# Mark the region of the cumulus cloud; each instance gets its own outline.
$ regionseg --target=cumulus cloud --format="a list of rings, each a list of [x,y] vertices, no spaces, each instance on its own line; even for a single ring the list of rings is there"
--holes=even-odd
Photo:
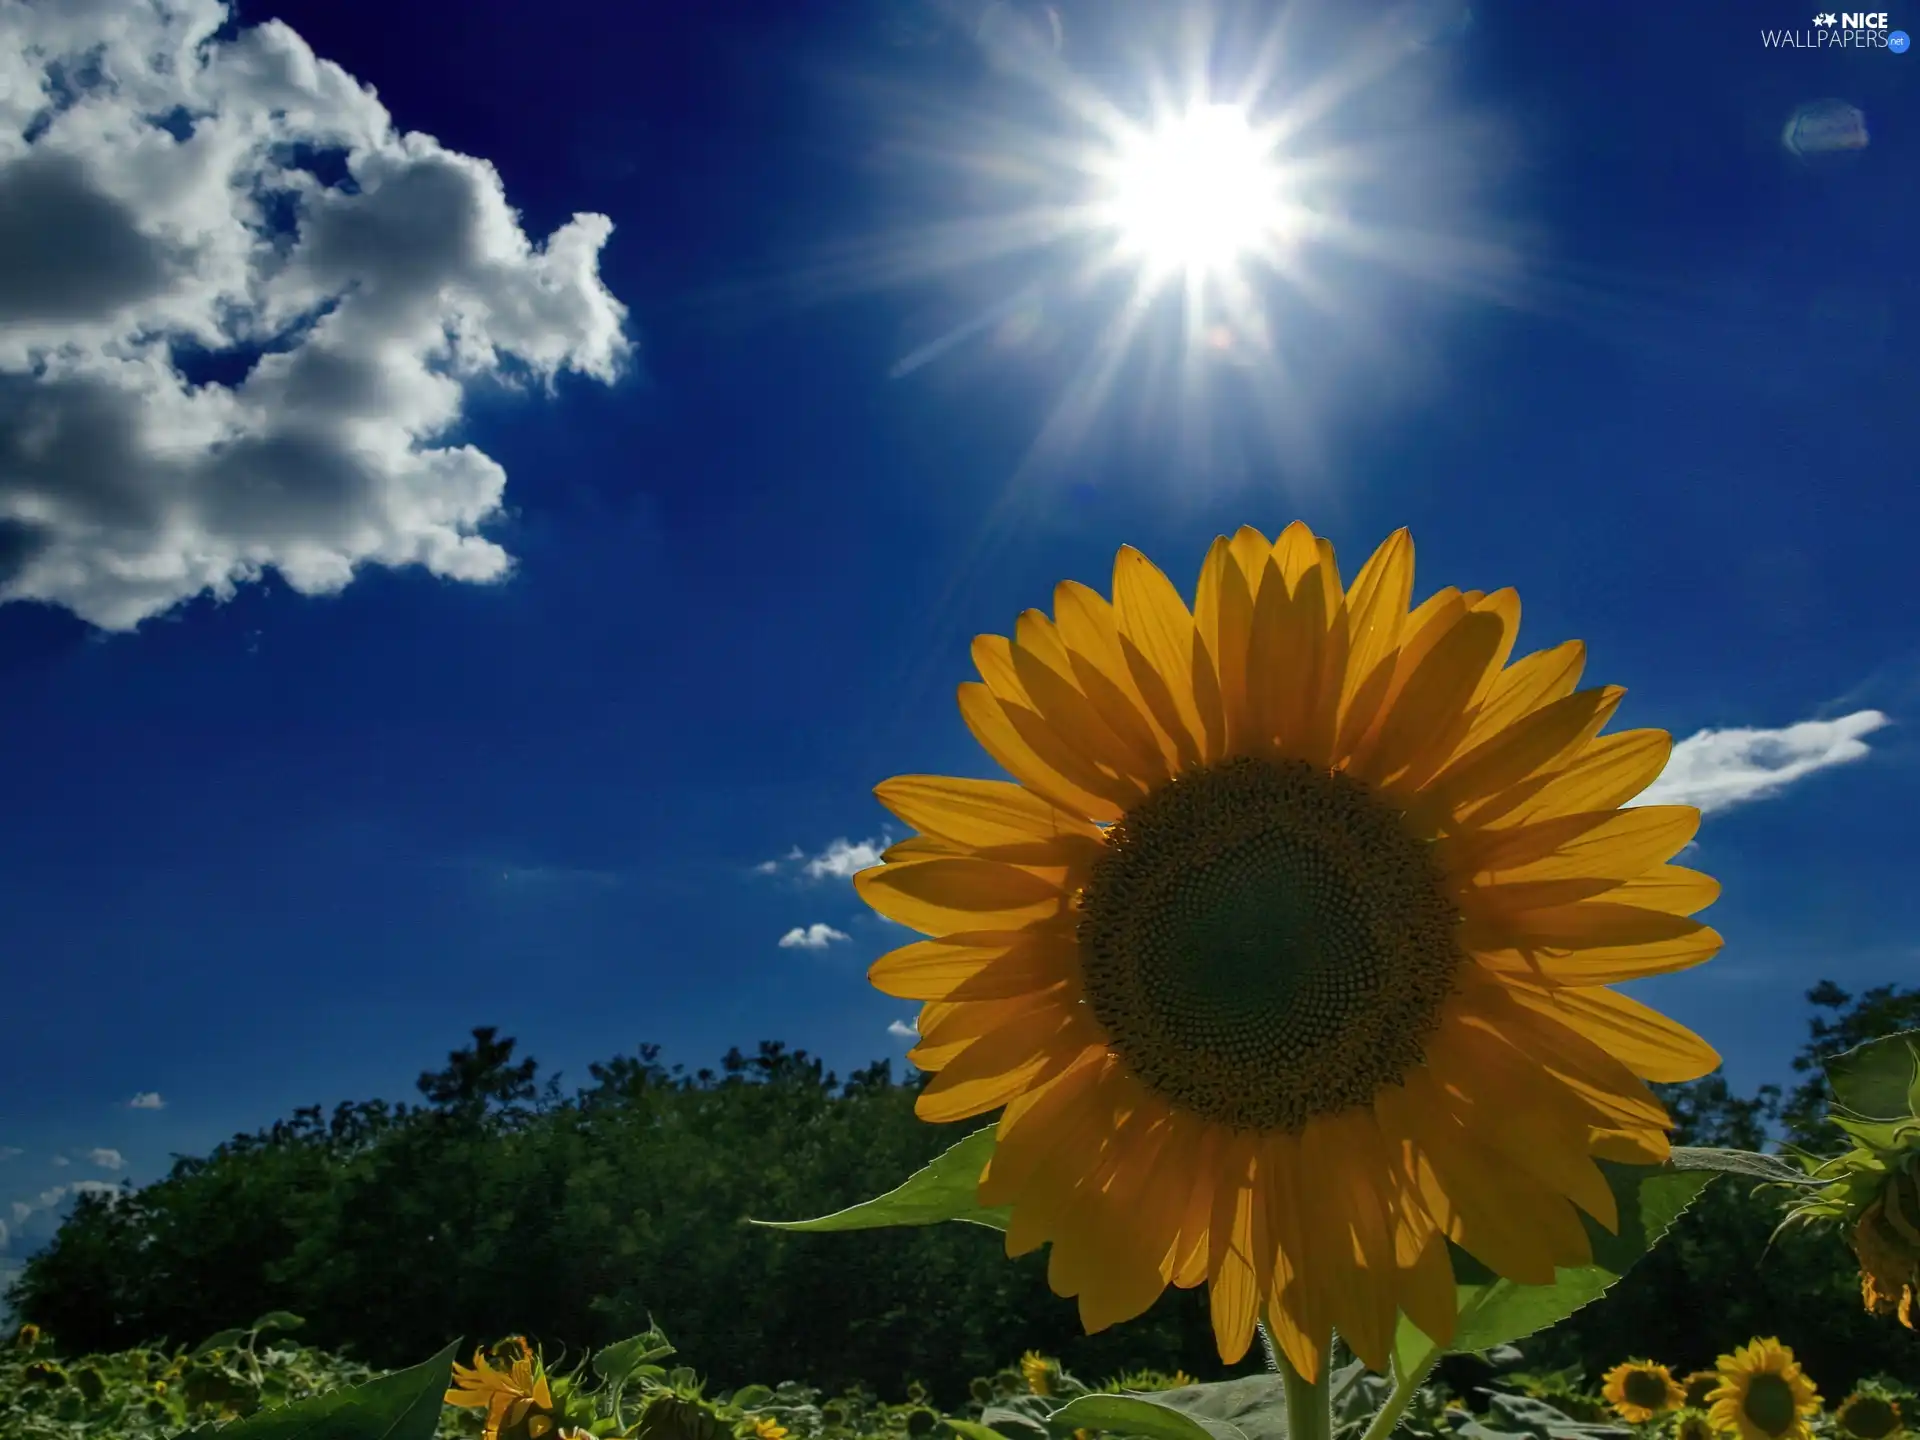
[[[88,1158],[97,1167],[110,1170],[118,1170],[124,1168],[125,1162],[121,1153],[116,1149],[105,1147],[96,1147],[88,1151]]]
[[[910,1020],[894,1020],[887,1027],[888,1034],[901,1039],[918,1039],[918,1032],[916,1024]]]
[[[795,927],[782,935],[778,943],[781,948],[799,948],[813,950],[823,950],[833,943],[847,941],[851,937],[823,922],[816,922],[804,927]]]
[[[850,878],[859,871],[879,864],[887,842],[885,837],[852,842],[843,837],[834,840],[821,852],[806,861],[802,871],[809,879]]]
[[[445,579],[486,582],[506,574],[510,557],[480,530],[501,509],[505,472],[477,448],[448,442],[469,385],[486,380],[548,384],[564,370],[611,382],[628,354],[623,309],[597,273],[610,221],[580,213],[537,244],[525,234],[493,166],[396,128],[375,95],[275,20],[215,39],[229,15],[219,0],[16,0],[0,6],[0,599],[49,601],[103,628],[124,629],[202,592],[223,598],[271,569],[302,594],[339,591],[361,565],[420,566]]]
[[[1806,721],[1776,729],[1738,728],[1700,731],[1676,744],[1665,771],[1635,804],[1673,803],[1693,805],[1708,813],[1774,795],[1793,782],[1822,769],[1859,760],[1870,752],[1862,738],[1888,724],[1888,717],[1877,710],[1864,710],[1833,719]]]
[[[139,1092],[128,1102],[130,1108],[156,1110],[164,1108],[166,1103],[158,1092]]]

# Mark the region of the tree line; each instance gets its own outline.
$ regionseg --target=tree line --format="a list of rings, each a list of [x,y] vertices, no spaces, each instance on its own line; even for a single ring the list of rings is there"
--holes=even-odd
[[[840,1079],[807,1053],[772,1041],[694,1073],[662,1063],[656,1045],[589,1067],[590,1083],[567,1095],[492,1027],[479,1027],[443,1068],[418,1077],[419,1100],[316,1106],[175,1164],[165,1178],[119,1198],[86,1197],[8,1291],[13,1310],[76,1352],[192,1342],[278,1309],[306,1317],[305,1341],[388,1369],[414,1363],[461,1335],[469,1344],[524,1332],[554,1355],[608,1342],[661,1322],[687,1360],[721,1386],[795,1378],[835,1391],[857,1383],[891,1397],[917,1379],[945,1404],[1028,1348],[1059,1356],[1074,1373],[1098,1380],[1140,1365],[1221,1378],[1202,1291],[1170,1292],[1140,1321],[1082,1336],[1073,1303],[1048,1291],[1044,1254],[1006,1260],[998,1233],[965,1224],[838,1235],[792,1235],[743,1223],[823,1214],[889,1189],[969,1128],[925,1124],[911,1114],[925,1075],[895,1076],[885,1060]],[[1778,1202],[1722,1178],[1613,1293],[1525,1347],[1534,1366],[1581,1364],[1591,1375],[1632,1354],[1692,1369],[1756,1335],[1779,1335],[1830,1395],[1875,1371],[1920,1378],[1920,1340],[1862,1311],[1853,1257],[1834,1232],[1793,1230],[1773,1239]],[[1920,1025],[1920,990],[1883,986],[1855,997],[1826,982],[1810,991],[1809,1039],[1791,1062],[1797,1082],[1738,1096],[1720,1075],[1664,1090],[1681,1143],[1832,1150],[1818,1060],[1868,1038]]]

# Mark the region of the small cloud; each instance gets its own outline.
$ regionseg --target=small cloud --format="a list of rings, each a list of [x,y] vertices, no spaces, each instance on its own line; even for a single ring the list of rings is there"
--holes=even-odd
[[[57,1168],[65,1168],[70,1164],[70,1160],[65,1155],[56,1155],[51,1159],[51,1164]]]
[[[128,1102],[131,1109],[156,1110],[163,1108],[167,1104],[158,1092],[139,1092]]]
[[[768,860],[753,867],[754,873],[764,875],[774,875],[780,871],[781,865],[780,860]]]
[[[1663,773],[1634,804],[1692,804],[1708,814],[1746,802],[1772,797],[1793,782],[1822,769],[1859,760],[1870,752],[1862,738],[1889,723],[1887,716],[1876,710],[1864,710],[1833,719],[1807,721],[1777,729],[1744,728],[1700,731],[1677,744]]]
[[[24,1153],[20,1147],[8,1146],[0,1146],[0,1162],[11,1160]]]
[[[125,1162],[121,1153],[116,1149],[105,1147],[95,1147],[88,1152],[88,1158],[92,1163],[100,1168],[117,1171],[124,1168]]]
[[[789,866],[806,860],[806,854],[799,846],[793,846],[784,856],[762,862],[753,867],[753,873],[768,876],[780,874]]]
[[[10,1205],[15,1225],[24,1223],[33,1213],[34,1207],[27,1203],[16,1201]]]
[[[805,927],[794,927],[784,934],[778,942],[779,948],[800,948],[812,950],[823,950],[833,943],[846,941],[851,937],[823,922],[816,922]]]
[[[67,1190],[76,1196],[85,1195],[94,1195],[116,1197],[126,1193],[119,1183],[96,1180],[82,1180],[73,1183]]]
[[[858,872],[880,863],[882,850],[888,841],[884,837],[853,842],[843,837],[835,839],[819,854],[806,861],[803,872],[808,878],[817,880],[826,878],[849,879]]]
[[[912,1020],[894,1020],[887,1026],[887,1032],[891,1035],[901,1039],[918,1039],[917,1025]]]

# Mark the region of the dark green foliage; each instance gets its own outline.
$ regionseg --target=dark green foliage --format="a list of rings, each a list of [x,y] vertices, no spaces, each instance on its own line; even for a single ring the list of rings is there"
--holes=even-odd
[[[1047,1290],[1044,1255],[1007,1261],[1001,1234],[979,1226],[941,1225],[850,1234],[790,1234],[744,1224],[745,1219],[815,1217],[886,1192],[977,1125],[927,1126],[911,1114],[920,1079],[896,1080],[883,1062],[840,1082],[816,1059],[771,1043],[695,1074],[661,1064],[655,1047],[590,1068],[591,1083],[568,1096],[486,1027],[441,1070],[420,1076],[421,1104],[344,1103],[325,1119],[319,1107],[175,1165],[169,1177],[111,1204],[85,1198],[49,1248],[31,1258],[10,1300],[73,1356],[149,1343],[185,1344],[274,1310],[307,1316],[303,1340],[385,1369],[409,1365],[449,1343],[524,1333],[557,1356],[632,1335],[658,1315],[716,1388],[794,1377],[834,1394],[854,1386],[897,1397],[917,1378],[946,1409],[968,1401],[968,1382],[1032,1347],[1090,1375],[1146,1366],[1220,1379],[1202,1292],[1170,1292],[1143,1320],[1083,1337],[1072,1303]],[[1755,1335],[1779,1335],[1833,1397],[1866,1372],[1920,1376],[1920,1340],[1861,1309],[1851,1254],[1831,1231],[1787,1231],[1768,1249],[1779,1202],[1735,1176],[1713,1182],[1661,1245],[1604,1298],[1527,1344],[1530,1364],[1602,1370],[1627,1354],[1650,1354],[1684,1372]],[[1666,1090],[1684,1143],[1764,1149],[1774,1132],[1830,1150],[1817,1058],[1920,1020],[1920,991],[1880,987],[1856,999],[1824,984],[1808,994],[1818,1013],[1795,1069],[1808,1078],[1792,1091],[1736,1096],[1719,1076]]]
[[[912,1116],[919,1081],[897,1081],[884,1061],[841,1082],[816,1059],[771,1042],[695,1076],[660,1064],[655,1046],[590,1069],[591,1083],[565,1099],[487,1028],[443,1070],[421,1076],[422,1106],[340,1106],[329,1125],[314,1108],[259,1134],[240,1136],[113,1206],[83,1202],[48,1249],[31,1258],[11,1302],[72,1351],[187,1342],[274,1309],[306,1316],[305,1340],[387,1369],[412,1363],[451,1341],[524,1333],[558,1355],[632,1335],[657,1314],[717,1387],[793,1376],[834,1392],[857,1383],[896,1397],[917,1377],[947,1404],[965,1400],[968,1380],[1031,1346],[1100,1374],[1148,1363],[1219,1375],[1201,1292],[1171,1294],[1142,1322],[1083,1337],[1073,1304],[1046,1289],[1043,1255],[1007,1261],[999,1232],[960,1224],[844,1235],[793,1235],[748,1225],[745,1217],[797,1217],[828,1212],[887,1190],[972,1128],[928,1125]]]

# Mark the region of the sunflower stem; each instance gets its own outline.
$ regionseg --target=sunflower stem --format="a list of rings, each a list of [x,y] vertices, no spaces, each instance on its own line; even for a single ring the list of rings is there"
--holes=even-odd
[[[1431,1346],[1418,1363],[1403,1372],[1397,1357],[1393,1366],[1394,1387],[1385,1403],[1369,1424],[1360,1440],[1384,1440],[1392,1433],[1411,1400],[1441,1357],[1441,1347]]]
[[[1263,1320],[1258,1327],[1270,1364],[1283,1380],[1289,1440],[1331,1440],[1332,1428],[1331,1403],[1331,1343],[1324,1346],[1316,1380],[1309,1381],[1299,1373],[1274,1341]]]

